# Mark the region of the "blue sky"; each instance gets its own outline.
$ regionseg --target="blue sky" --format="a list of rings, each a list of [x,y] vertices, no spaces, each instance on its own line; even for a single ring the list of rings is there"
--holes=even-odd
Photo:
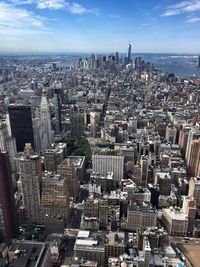
[[[79,52],[109,52],[113,51],[125,52],[129,41],[132,42],[133,52],[179,52],[200,53],[200,0],[185,0],[181,1],[171,0],[74,0],[70,1],[66,0],[0,0],[0,51],[56,51]]]

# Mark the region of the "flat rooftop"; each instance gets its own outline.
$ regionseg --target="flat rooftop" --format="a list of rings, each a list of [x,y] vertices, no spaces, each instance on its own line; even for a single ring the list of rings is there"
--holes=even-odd
[[[83,156],[67,156],[68,157],[65,159],[69,159],[72,163],[75,168],[81,168],[85,159],[85,157]]]
[[[173,220],[177,220],[184,221],[182,220],[188,221],[187,217],[186,216],[180,208],[180,210],[176,210],[171,208],[165,208],[167,209],[163,209]]]
[[[44,243],[34,242],[29,241],[31,242],[25,241],[27,242],[15,242],[12,246],[9,252],[9,258],[11,258],[11,255],[13,252],[15,257],[11,260],[9,266],[16,267],[32,267],[41,266],[42,261],[45,255],[47,250],[47,246]]]

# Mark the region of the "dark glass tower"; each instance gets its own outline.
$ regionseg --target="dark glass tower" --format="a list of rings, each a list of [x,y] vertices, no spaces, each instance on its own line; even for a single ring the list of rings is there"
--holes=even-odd
[[[127,59],[128,63],[132,62],[131,61],[131,45],[130,42],[128,46]]]
[[[25,105],[17,105],[13,104],[15,105],[10,105],[8,109],[10,122],[11,132],[13,137],[15,137],[16,141],[17,151],[20,152],[24,151],[25,144],[27,143],[31,143],[34,148],[33,128],[32,119],[31,106]]]
[[[197,59],[197,68],[200,68],[200,54]]]
[[[54,106],[55,104],[54,111],[56,119],[56,123],[55,132],[56,135],[60,135],[62,131],[61,116],[61,90],[59,89],[55,89],[54,100]]]
[[[11,174],[11,168],[8,155],[8,152],[0,150],[0,239],[4,239],[8,245],[11,241],[11,237],[12,239],[16,233],[17,226],[16,219],[16,212],[14,200],[14,194],[12,181]]]

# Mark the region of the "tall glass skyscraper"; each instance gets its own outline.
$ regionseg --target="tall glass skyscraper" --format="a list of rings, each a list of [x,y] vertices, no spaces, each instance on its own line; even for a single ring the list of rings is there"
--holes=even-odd
[[[128,46],[127,59],[128,63],[132,62],[131,61],[131,45],[130,42]]]
[[[24,151],[25,144],[27,143],[31,143],[34,148],[33,128],[31,106],[18,104],[11,104],[8,109],[10,122],[11,132],[13,137],[15,137],[16,141],[17,151]]]

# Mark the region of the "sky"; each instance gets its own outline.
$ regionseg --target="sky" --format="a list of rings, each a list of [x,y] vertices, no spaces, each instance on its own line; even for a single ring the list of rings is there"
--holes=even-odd
[[[161,53],[200,53],[200,0],[123,0],[16,0],[0,0],[0,51],[19,51],[86,52],[126,52],[129,41],[132,45],[132,52]]]

